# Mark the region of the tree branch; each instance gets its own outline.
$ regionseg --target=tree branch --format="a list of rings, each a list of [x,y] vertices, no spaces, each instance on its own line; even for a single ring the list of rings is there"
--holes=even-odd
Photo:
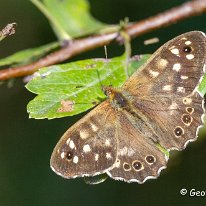
[[[11,24],[7,24],[1,31],[0,29],[0,41],[1,41],[8,36],[15,34],[15,29],[16,23],[9,23]]]
[[[11,78],[29,75],[33,73],[42,67],[47,66],[61,62],[86,51],[109,44],[113,41],[117,41],[118,42],[122,41],[122,37],[119,34],[119,32],[113,32],[115,33],[102,34],[88,37],[71,41],[68,45],[55,52],[52,53],[33,63],[26,65],[13,68],[3,69],[5,70],[0,70],[0,80],[5,80]],[[178,7],[175,7],[171,9],[157,15],[135,23],[129,25],[125,28],[125,32],[132,38],[139,36],[157,29],[166,26],[170,25],[179,21],[190,17],[199,15],[206,12],[206,0],[194,0],[185,3]]]

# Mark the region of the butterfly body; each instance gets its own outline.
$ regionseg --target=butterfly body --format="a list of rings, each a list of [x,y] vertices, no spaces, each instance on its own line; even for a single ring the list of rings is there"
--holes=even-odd
[[[110,104],[114,109],[119,110],[125,109],[129,109],[129,101],[127,99],[126,95],[120,90],[114,89],[113,87],[109,86],[108,87],[104,87],[103,90],[105,94],[108,98],[108,100]]]
[[[171,150],[183,150],[189,142],[196,140],[198,131],[203,124],[204,106],[204,100],[197,89],[205,71],[206,53],[206,42],[205,35],[201,32],[195,31],[183,34],[168,42],[155,52],[145,65],[144,65],[128,79],[121,88],[104,87],[103,89],[108,99],[95,108],[83,118],[70,128],[67,131],[60,140],[55,148],[51,158],[51,168],[58,174],[66,178],[72,178],[86,176],[92,176],[103,173],[107,173],[111,178],[128,182],[134,182],[143,183],[148,179],[155,178],[159,175],[161,170],[165,168],[168,160],[168,152]]]

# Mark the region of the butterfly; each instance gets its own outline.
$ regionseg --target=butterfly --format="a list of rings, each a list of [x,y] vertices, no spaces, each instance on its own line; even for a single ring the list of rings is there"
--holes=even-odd
[[[65,133],[57,144],[52,154],[50,162],[53,171],[64,178],[72,178],[88,176],[93,176],[105,173],[110,177],[116,180],[122,180],[128,182],[133,182],[144,183],[147,179],[156,178],[158,177],[162,169],[166,168],[169,150],[183,150],[189,142],[196,140],[199,129],[203,125],[204,107],[204,98],[198,91],[198,87],[202,79],[205,72],[206,50],[206,39],[204,33],[197,31],[193,31],[181,35],[171,40],[159,48],[144,65],[139,68],[124,84],[121,88],[114,88],[110,86],[103,87],[103,90],[108,98],[85,116],[70,128]]]

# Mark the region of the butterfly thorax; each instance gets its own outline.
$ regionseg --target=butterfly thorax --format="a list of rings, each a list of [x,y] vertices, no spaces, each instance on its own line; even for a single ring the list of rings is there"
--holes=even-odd
[[[129,103],[127,98],[123,91],[122,91],[119,89],[114,88],[110,86],[107,86],[103,88],[103,90],[106,96],[107,96],[112,107],[118,110],[120,110],[125,109],[125,110],[129,109]]]

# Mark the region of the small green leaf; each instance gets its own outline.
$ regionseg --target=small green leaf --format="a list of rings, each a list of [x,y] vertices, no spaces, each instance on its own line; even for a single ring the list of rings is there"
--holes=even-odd
[[[62,0],[64,1],[56,0],[43,0],[42,3],[38,0],[32,0],[32,1],[44,14],[49,20],[54,30],[54,31],[60,40],[67,40],[70,38],[78,37],[90,34],[98,31],[106,27],[106,24],[103,23],[97,20],[93,17],[92,16],[89,11],[90,9],[89,4],[87,0]]]
[[[3,66],[7,66],[11,65],[14,66],[26,64],[30,63],[38,59],[46,54],[52,50],[58,47],[60,45],[56,42],[54,42],[43,46],[29,49],[23,50],[7,57],[5,58],[0,59],[0,67]]]
[[[203,97],[206,93],[206,74],[205,74],[200,84],[198,89],[199,91],[202,95]]]
[[[42,68],[26,86],[28,90],[39,95],[27,105],[27,109],[31,118],[35,118],[40,119],[45,118],[49,118],[49,119],[75,115],[85,111],[93,107],[104,99],[106,98],[102,90],[102,85],[107,86],[112,84],[114,87],[118,87],[122,85],[126,79],[125,68],[125,56],[121,56],[110,60],[100,59],[93,59],[74,62],[61,65],[56,65],[49,67]],[[139,66],[145,62],[148,59],[149,55],[143,55],[142,58],[138,59],[139,63],[137,63],[135,58],[131,60],[129,67],[129,73],[131,73],[137,69],[137,65]]]
[[[161,144],[157,143],[156,144],[157,148],[166,155],[169,160],[169,155],[170,155],[169,151],[162,146]]]

